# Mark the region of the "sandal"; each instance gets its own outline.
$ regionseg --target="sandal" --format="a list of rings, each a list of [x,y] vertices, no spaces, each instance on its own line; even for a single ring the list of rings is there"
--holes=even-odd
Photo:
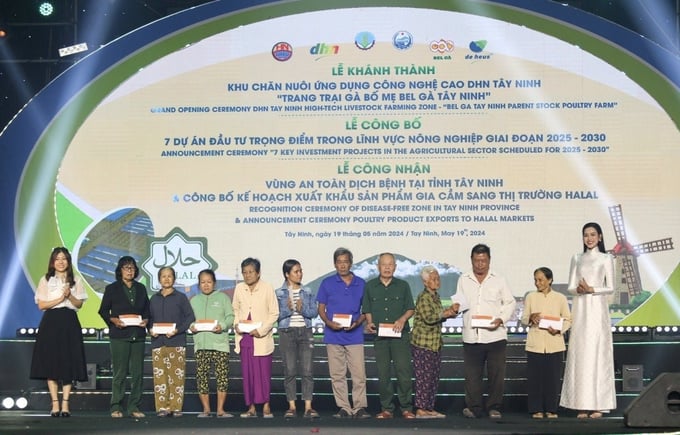
[[[415,419],[416,417],[416,415],[412,412],[408,410],[404,410],[402,413],[402,417],[405,419]]]
[[[429,410],[428,413],[432,419],[442,419],[446,417],[445,414],[443,414],[433,410]]]
[[[257,413],[255,411],[251,411],[249,410],[240,414],[240,418],[255,418],[257,417]]]
[[[133,418],[144,418],[146,417],[145,414],[140,411],[134,411],[130,413],[130,416]]]
[[[548,419],[553,419],[558,418],[558,414],[556,413],[548,412],[545,414]]]
[[[210,412],[202,412],[197,415],[197,418],[210,418],[211,416]]]
[[[542,419],[544,418],[544,414],[541,412],[535,412],[537,413],[533,413],[532,416],[533,419]]]
[[[61,417],[67,418],[71,416],[71,414],[69,410],[64,410],[64,408],[68,408],[68,406],[69,400],[65,399],[62,399],[62,406]],[[66,407],[65,405],[66,403]]]
[[[580,419],[584,419],[588,418],[588,413],[586,412],[580,412],[577,414],[577,418]]]
[[[111,412],[111,417],[114,418],[121,418],[123,417],[123,413],[120,411],[115,411]]]
[[[288,409],[284,414],[284,418],[288,419],[291,418],[295,418],[296,416],[296,410],[294,409]]]
[[[593,419],[597,419],[602,418],[603,414],[601,412],[597,411],[593,412],[589,415],[589,418]]]
[[[429,411],[422,409],[418,409],[415,414],[416,415],[416,419],[431,419],[435,418]]]
[[[58,408],[56,411],[52,410],[50,414],[51,417],[60,417],[60,412]],[[55,402],[57,402],[58,404],[59,400],[52,400],[53,404]]]
[[[318,412],[316,410],[312,409],[307,409],[304,414],[304,418],[313,419],[320,418],[320,416]]]
[[[378,419],[389,419],[393,418],[393,413],[387,410],[384,410],[375,416]]]

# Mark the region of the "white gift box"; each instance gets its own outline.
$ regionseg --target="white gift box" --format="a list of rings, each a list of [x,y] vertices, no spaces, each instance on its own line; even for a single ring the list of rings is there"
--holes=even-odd
[[[125,326],[140,326],[142,319],[141,315],[135,314],[123,314],[118,316]]]
[[[551,327],[556,330],[562,331],[564,319],[557,316],[552,316],[542,315],[538,327],[541,329],[548,329]]]
[[[254,322],[251,320],[243,320],[238,323],[238,329],[239,329],[241,333],[249,333],[261,327],[262,326],[262,322]]]
[[[152,329],[153,334],[162,335],[167,334],[174,331],[176,328],[176,323],[154,323]]]
[[[383,337],[394,337],[399,338],[402,336],[401,331],[399,332],[395,332],[393,328],[394,328],[394,323],[379,323],[378,332],[378,336]]]
[[[352,316],[349,314],[340,314],[336,313],[333,317],[333,322],[335,322],[339,324],[343,327],[350,327],[352,322]]]
[[[479,315],[471,315],[471,328],[489,328],[493,327],[492,322],[494,320],[493,316],[489,315],[483,315],[477,314]]]
[[[217,326],[218,322],[217,320],[209,319],[200,319],[195,321],[194,326],[194,327],[197,331],[202,332],[206,331],[208,332],[213,331],[213,329]]]

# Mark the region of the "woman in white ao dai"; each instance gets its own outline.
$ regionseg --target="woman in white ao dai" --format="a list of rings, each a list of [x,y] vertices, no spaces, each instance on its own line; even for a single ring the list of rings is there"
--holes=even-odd
[[[602,413],[616,408],[616,396],[614,380],[613,345],[608,302],[608,295],[614,291],[614,268],[613,257],[605,251],[601,227],[596,223],[588,223],[583,228],[583,236],[584,252],[573,256],[571,262],[568,291],[574,295],[572,302],[572,323],[560,403],[563,407],[578,410],[577,418],[601,418]]]

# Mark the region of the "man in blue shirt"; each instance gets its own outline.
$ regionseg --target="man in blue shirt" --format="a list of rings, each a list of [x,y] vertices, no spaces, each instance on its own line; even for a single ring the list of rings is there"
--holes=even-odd
[[[328,358],[328,363],[334,397],[339,410],[333,417],[337,418],[371,418],[366,409],[367,405],[363,330],[362,325],[365,318],[361,310],[365,281],[352,273],[353,255],[347,248],[337,248],[333,255],[334,265],[337,273],[324,279],[320,285],[317,297],[319,317],[325,323],[324,336]],[[346,375],[348,368],[352,382],[352,405],[349,400]]]

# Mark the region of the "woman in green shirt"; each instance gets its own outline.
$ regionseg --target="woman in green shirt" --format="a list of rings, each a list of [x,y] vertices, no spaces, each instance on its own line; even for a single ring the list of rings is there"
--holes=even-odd
[[[206,269],[199,272],[199,288],[201,293],[193,297],[190,301],[196,320],[190,329],[194,335],[194,348],[197,366],[196,373],[196,379],[199,396],[203,409],[198,415],[199,419],[211,416],[209,396],[209,374],[211,366],[214,366],[217,388],[217,398],[216,417],[221,418],[228,418],[234,416],[223,409],[227,398],[229,363],[229,344],[228,327],[233,324],[234,314],[230,298],[223,292],[215,291],[216,276],[213,270]]]

